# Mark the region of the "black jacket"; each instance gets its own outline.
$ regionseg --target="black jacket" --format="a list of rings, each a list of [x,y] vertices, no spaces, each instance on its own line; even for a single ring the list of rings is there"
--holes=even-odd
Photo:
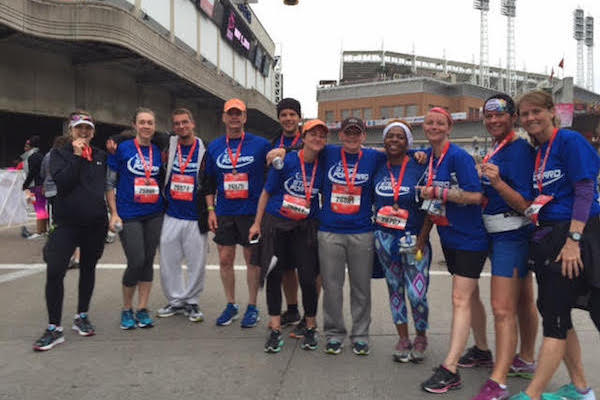
[[[57,225],[71,225],[84,226],[107,223],[107,209],[105,199],[106,165],[106,153],[98,148],[92,147],[93,158],[91,162],[81,157],[74,155],[71,143],[52,152],[50,160],[50,172],[57,186],[57,192],[54,215]]]
[[[23,186],[23,190],[28,189],[31,183],[33,182],[35,186],[40,186],[44,183],[40,173],[41,171],[41,166],[44,154],[38,151],[29,156],[27,161],[28,165],[28,174],[24,182]]]

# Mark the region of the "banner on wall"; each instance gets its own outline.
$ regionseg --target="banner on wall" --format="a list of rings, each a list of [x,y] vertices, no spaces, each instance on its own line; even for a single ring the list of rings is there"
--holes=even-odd
[[[555,105],[556,112],[560,120],[560,127],[569,127],[573,125],[574,103],[561,103]]]

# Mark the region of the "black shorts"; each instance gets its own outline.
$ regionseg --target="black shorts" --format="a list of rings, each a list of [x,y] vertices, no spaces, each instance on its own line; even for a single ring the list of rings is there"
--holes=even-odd
[[[442,246],[442,248],[447,266],[448,271],[453,275],[475,279],[479,279],[486,259],[488,254],[488,250],[480,251],[474,251],[454,249],[447,248]]]
[[[219,245],[226,246],[233,246],[239,244],[245,247],[251,246],[248,240],[249,229],[254,222],[254,215],[238,215],[232,216],[226,215],[228,216],[217,216],[217,221],[218,227],[215,233],[214,242]]]

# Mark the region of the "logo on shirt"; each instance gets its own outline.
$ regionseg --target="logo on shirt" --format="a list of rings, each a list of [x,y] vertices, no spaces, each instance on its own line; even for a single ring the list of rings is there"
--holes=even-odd
[[[232,169],[233,167],[229,156],[226,149],[225,149],[223,153],[217,157],[216,162],[218,168],[225,169]],[[238,157],[236,168],[238,169],[245,166],[252,164],[254,161],[254,156],[250,155],[251,156],[246,156],[240,155],[239,159]]]
[[[144,164],[142,162],[139,157],[139,154],[136,153],[134,156],[129,159],[127,163],[127,167],[130,172],[135,175],[145,176]],[[159,166],[153,165],[151,171],[151,175],[156,175],[159,171]],[[147,165],[149,165],[150,161],[149,156],[144,156]]]
[[[185,169],[186,173],[190,173],[191,172],[195,173],[197,172],[199,167],[199,163],[197,162],[190,162]],[[174,161],[173,166],[173,171],[177,173],[181,173],[178,160],[177,157]]]
[[[551,184],[563,178],[565,176],[564,175],[561,169],[553,169],[555,170],[544,171],[543,176],[543,180],[542,185],[543,187]],[[534,172],[533,177],[533,184],[534,188],[537,188],[537,179],[539,175]]]
[[[391,180],[389,178],[385,178],[385,179],[376,184],[375,189],[376,194],[383,197],[389,197],[393,196],[393,189],[391,184]],[[401,186],[399,192],[399,196],[406,195],[410,193],[410,187]]]
[[[342,161],[338,161],[338,163],[333,165],[328,172],[328,177],[331,182],[338,184],[347,185],[343,166]],[[369,173],[359,173],[357,172],[354,183],[357,185],[367,182],[369,179]],[[354,172],[354,167],[348,167],[348,175],[351,180]]]
[[[298,197],[305,197],[304,183],[303,182],[301,173],[296,172],[294,176],[287,178],[284,183],[284,187],[286,192],[291,195]],[[319,192],[318,188],[313,187],[312,192],[312,197],[316,196]],[[311,184],[308,181],[307,184]]]

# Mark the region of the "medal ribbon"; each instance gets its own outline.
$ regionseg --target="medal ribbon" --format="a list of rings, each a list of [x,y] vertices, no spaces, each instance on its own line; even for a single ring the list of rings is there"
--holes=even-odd
[[[543,184],[543,174],[545,170],[547,161],[552,147],[553,142],[558,132],[558,129],[555,129],[547,147],[541,168],[540,172],[538,169],[540,168],[541,152],[541,145],[538,150],[535,161],[535,174],[538,187],[540,196],[542,194]]]
[[[150,179],[153,165],[153,151],[152,144],[150,144],[149,149],[149,165],[146,161],[137,138],[135,138],[134,141],[138,154],[143,166],[145,173],[146,179]]]
[[[311,178],[310,185],[307,185],[304,156],[304,151],[302,148],[298,154],[300,161],[302,176],[307,203],[310,205],[315,178],[318,164],[318,158],[315,159],[312,172]]]
[[[296,135],[290,146],[290,147],[294,147],[296,145],[299,140],[301,135],[300,131],[299,130],[296,134]],[[282,134],[280,138],[279,148],[283,148],[284,146],[284,135]]]
[[[362,150],[360,150],[354,169],[351,180],[350,180],[346,157],[344,150],[341,147],[341,157],[343,165],[345,175],[345,179],[348,186],[351,191],[354,189],[354,184],[356,176],[358,169],[359,162],[363,154]]]
[[[510,142],[512,141],[515,136],[516,135],[514,131],[511,131],[500,143],[493,151],[493,152],[486,155],[481,163],[485,164],[504,147]]]
[[[229,145],[229,136],[226,136],[226,142],[228,154],[232,165],[233,169],[236,169],[237,163],[238,160],[241,153],[241,150],[242,146],[245,136],[245,132],[243,132],[239,143],[236,151],[235,158],[234,158],[233,154]]]
[[[197,141],[198,140],[194,139],[194,142],[186,159],[185,163],[182,162],[182,155],[181,146],[179,142],[178,145],[178,159],[179,163],[180,171],[181,174],[185,174],[185,170],[191,160],[197,145]]]
[[[409,157],[405,155],[402,163],[401,170],[398,177],[397,182],[394,177],[390,162],[387,162],[387,166],[390,176],[392,186],[393,190],[393,195],[394,203],[397,204],[399,195],[399,191],[401,187],[407,165],[409,161]]]
[[[428,187],[432,185],[433,177],[434,176],[433,169],[433,164],[434,154],[432,149],[432,154],[431,154],[429,162],[429,166],[428,177],[426,187]],[[450,146],[450,142],[448,141],[444,147],[444,148],[437,163],[435,168],[436,172],[446,155],[448,151]]]

